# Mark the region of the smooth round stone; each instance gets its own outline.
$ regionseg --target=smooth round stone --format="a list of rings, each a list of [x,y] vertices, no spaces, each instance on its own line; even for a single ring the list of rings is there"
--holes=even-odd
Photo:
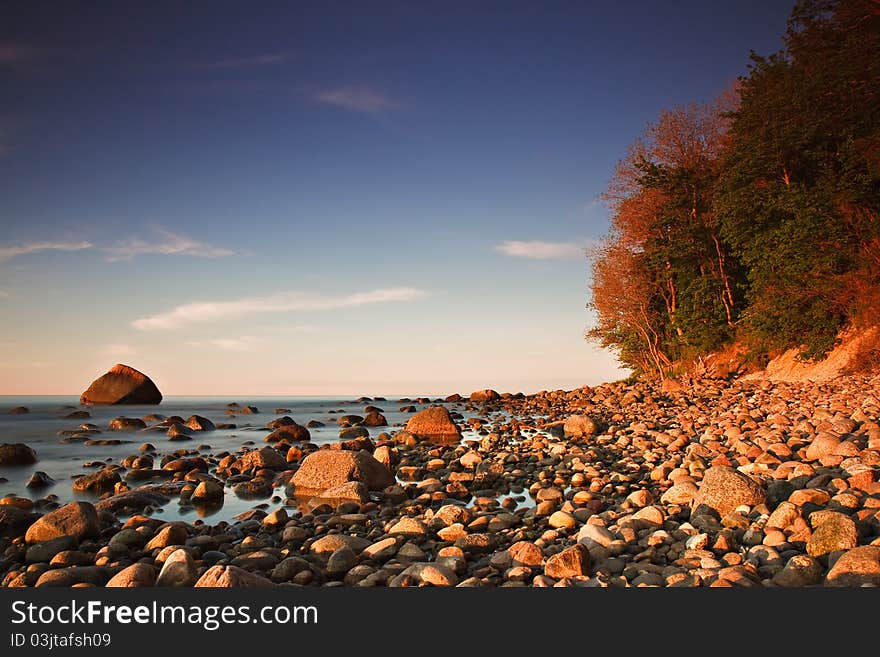
[[[556,502],[548,500],[537,503],[535,510],[535,515],[540,516],[547,516],[552,514],[556,510],[557,506]]]
[[[577,527],[578,523],[574,516],[564,511],[557,511],[551,514],[548,521],[551,527],[559,529],[573,529]]]

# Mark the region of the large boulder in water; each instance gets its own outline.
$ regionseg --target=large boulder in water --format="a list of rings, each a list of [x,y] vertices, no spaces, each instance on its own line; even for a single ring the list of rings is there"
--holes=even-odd
[[[114,491],[117,484],[121,482],[121,478],[118,472],[107,468],[101,470],[92,474],[81,476],[74,480],[72,487],[74,492],[101,494]]]
[[[146,405],[159,404],[162,399],[162,394],[150,378],[135,369],[123,364],[116,364],[105,374],[95,380],[81,396],[80,404],[142,404]]]
[[[497,391],[490,389],[481,390],[472,392],[468,401],[481,403],[482,402],[489,402],[498,400],[502,397]]]
[[[4,443],[0,445],[0,466],[21,465],[27,465],[37,462],[37,456],[33,449],[22,443]]]
[[[334,488],[351,481],[360,481],[370,490],[381,490],[394,483],[394,476],[389,469],[366,451],[352,451],[323,449],[312,453],[305,458],[291,480],[298,494],[319,494],[328,489]]]
[[[279,442],[285,440],[289,440],[295,442],[309,441],[311,438],[309,430],[295,422],[291,421],[293,423],[287,424],[280,424],[268,435],[263,439],[267,442]]]
[[[426,439],[461,438],[461,432],[446,408],[441,406],[433,406],[416,413],[408,421],[404,430],[420,438]]]
[[[233,463],[232,467],[240,472],[245,472],[253,470],[267,469],[276,470],[284,470],[288,469],[288,465],[285,456],[278,451],[269,446],[250,451],[245,454],[239,459]]]

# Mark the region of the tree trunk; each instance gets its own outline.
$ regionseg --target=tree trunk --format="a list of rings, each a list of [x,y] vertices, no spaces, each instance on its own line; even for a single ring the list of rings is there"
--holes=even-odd
[[[719,270],[723,285],[722,300],[725,308],[728,324],[732,326],[734,322],[732,318],[734,303],[730,286],[729,279],[726,273],[724,265],[724,255],[718,238],[712,233],[712,238],[715,245],[718,259]]]
[[[677,335],[682,336],[683,332],[682,329],[677,326],[675,319],[677,311],[677,293],[673,277],[671,273],[672,266],[670,261],[666,261],[666,268],[668,273],[667,280],[667,287],[669,291],[669,301],[667,305],[667,308],[671,325],[675,328]]]

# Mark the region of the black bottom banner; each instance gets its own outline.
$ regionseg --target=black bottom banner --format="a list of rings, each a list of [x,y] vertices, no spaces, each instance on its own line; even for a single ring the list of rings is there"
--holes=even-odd
[[[878,596],[875,589],[739,591],[601,590],[569,589],[349,589],[281,587],[272,589],[97,589],[53,588],[0,590],[0,654],[39,653],[65,654],[87,650],[92,654],[138,654],[149,646],[197,647],[218,654],[238,654],[238,646],[269,649],[292,645],[291,641],[333,649],[375,647],[383,652],[396,645],[419,653],[420,646],[453,649],[457,646],[519,649],[533,641],[555,647],[656,648],[695,645],[694,641],[750,641],[759,632],[763,648],[778,640],[781,646],[809,645],[810,624],[821,618],[822,625],[858,626],[870,620]]]

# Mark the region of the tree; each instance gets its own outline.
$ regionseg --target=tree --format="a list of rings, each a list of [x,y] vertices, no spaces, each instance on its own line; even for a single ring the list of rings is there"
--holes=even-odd
[[[650,324],[652,331],[631,327],[642,338],[640,343],[630,339],[621,351],[623,360],[637,369],[643,368],[634,361],[651,363],[651,370],[663,376],[684,354],[712,349],[729,338],[738,313],[738,269],[722,239],[712,209],[712,196],[724,147],[726,122],[721,113],[731,105],[729,93],[722,101],[706,105],[693,105],[662,112],[655,123],[649,124],[641,137],[631,146],[627,157],[619,163],[604,198],[613,210],[612,229],[602,249],[594,255],[593,306],[600,320],[591,337],[607,344],[622,344],[621,317],[608,322],[609,298],[620,298],[621,293],[608,291],[626,279],[618,274],[625,270],[629,279],[640,278],[640,305],[646,313],[627,315],[629,321]],[[646,354],[632,355],[637,343]],[[603,337],[603,332],[613,325],[618,328]],[[607,272],[619,272],[613,277]]]
[[[588,332],[588,336],[603,346],[615,348],[619,352],[620,360],[642,373],[654,372],[662,378],[673,362],[664,351],[665,333],[665,317],[657,302],[658,290],[642,260],[642,255],[628,245],[618,236],[609,236],[594,254],[592,308],[597,314],[597,324]]]
[[[617,167],[605,197],[612,211],[611,230],[593,259],[593,305],[598,323],[588,336],[619,350],[622,361],[638,370],[664,376],[679,362],[697,357],[735,340],[744,341],[758,355],[799,345],[807,358],[825,354],[846,326],[880,326],[880,2],[876,0],[800,0],[792,11],[783,51],[763,58],[753,54],[750,73],[715,103],[666,110],[643,132]]]
[[[832,347],[840,330],[861,310],[854,291],[874,289],[878,282],[878,169],[876,160],[880,122],[880,11],[877,3],[866,0],[807,0],[796,5],[789,23],[785,51],[765,58],[754,55],[750,76],[741,80],[741,104],[730,116],[729,147],[720,178],[715,205],[724,239],[749,272],[745,334],[755,349],[764,351],[802,344],[805,356],[819,356]]]

